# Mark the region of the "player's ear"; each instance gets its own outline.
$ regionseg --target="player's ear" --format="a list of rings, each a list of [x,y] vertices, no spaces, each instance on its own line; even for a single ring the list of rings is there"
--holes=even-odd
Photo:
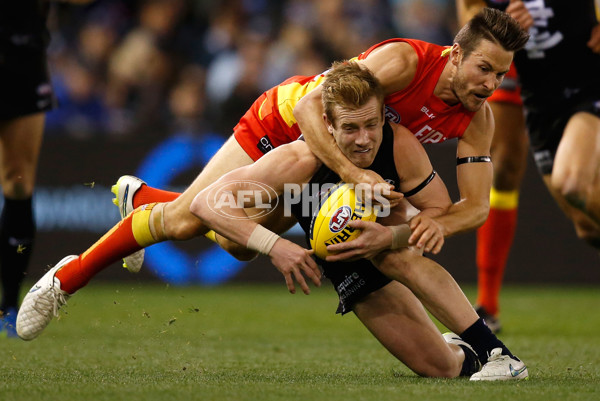
[[[463,56],[464,53],[462,48],[458,43],[454,43],[451,49],[450,54],[451,62],[455,65],[459,65],[462,60]]]
[[[330,134],[333,134],[334,129],[333,128],[333,123],[330,121],[325,113],[323,113],[323,119],[326,126]]]

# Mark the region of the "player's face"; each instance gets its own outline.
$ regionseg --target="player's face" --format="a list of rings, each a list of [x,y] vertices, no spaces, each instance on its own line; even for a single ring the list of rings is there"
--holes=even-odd
[[[327,121],[328,129],[333,135],[339,148],[350,161],[358,167],[365,168],[371,165],[376,155],[382,140],[383,114],[383,105],[378,101],[376,97],[372,97],[365,105],[357,109],[347,109],[337,105],[334,110],[334,114],[336,118],[335,125]]]
[[[505,75],[508,71],[513,58],[513,52],[504,50],[501,46],[486,40],[481,40],[476,49],[466,57],[462,57],[458,63],[456,72],[452,84],[452,89],[455,95],[467,110],[471,111],[475,111],[479,110],[487,98],[491,96],[501,83]]]

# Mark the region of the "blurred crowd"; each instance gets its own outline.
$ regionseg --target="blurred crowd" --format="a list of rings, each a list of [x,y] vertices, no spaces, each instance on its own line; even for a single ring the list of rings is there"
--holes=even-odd
[[[312,75],[325,71],[332,61],[354,57],[375,43],[393,37],[410,37],[441,44],[451,44],[456,25],[454,2],[446,0],[97,0],[88,4],[78,5],[54,2],[48,24],[52,39],[49,49],[51,72],[60,107],[47,115],[47,136],[62,135],[83,139],[99,135],[116,137],[182,133],[200,135],[208,130],[228,136],[243,113],[262,92],[293,75]]]

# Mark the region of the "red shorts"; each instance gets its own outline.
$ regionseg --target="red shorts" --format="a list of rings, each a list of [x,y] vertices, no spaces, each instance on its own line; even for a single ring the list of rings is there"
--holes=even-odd
[[[516,70],[512,62],[509,72],[506,74],[502,83],[500,86],[488,100],[490,102],[494,102],[509,103],[517,105],[522,106],[521,89]]]
[[[295,140],[300,136],[300,132],[297,123],[293,124],[291,127],[283,120],[275,106],[277,98],[277,86],[262,94],[253,104],[240,120],[234,129],[234,135],[237,141],[249,156],[255,161],[271,150],[281,145],[289,143]]]

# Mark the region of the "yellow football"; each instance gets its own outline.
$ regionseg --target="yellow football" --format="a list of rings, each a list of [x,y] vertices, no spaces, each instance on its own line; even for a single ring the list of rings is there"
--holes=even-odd
[[[326,247],[333,244],[350,241],[358,237],[361,231],[347,226],[348,222],[352,220],[376,221],[376,211],[371,207],[365,206],[356,196],[353,186],[342,182],[331,188],[324,196],[321,201],[319,211],[313,215],[311,223],[309,237],[311,246],[314,251],[316,256],[323,259],[329,254]]]

